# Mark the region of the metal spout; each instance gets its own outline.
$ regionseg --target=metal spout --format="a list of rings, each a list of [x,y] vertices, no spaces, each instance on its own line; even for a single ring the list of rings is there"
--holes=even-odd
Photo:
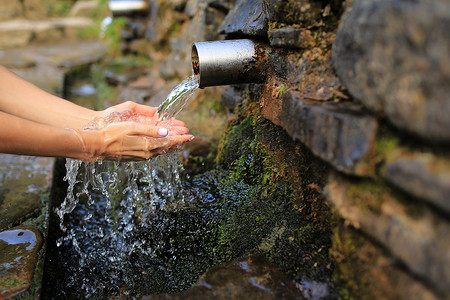
[[[230,40],[207,42],[201,42],[193,43],[192,48],[192,59],[193,73],[199,76],[199,87],[202,88],[210,86],[226,85],[246,83],[258,83],[264,80],[267,67],[266,59],[267,55],[265,45],[261,43],[246,39]]]
[[[148,13],[148,2],[145,0],[109,0],[108,3],[109,9],[111,10],[112,14],[114,17],[119,16],[123,16],[140,14],[144,14]]]

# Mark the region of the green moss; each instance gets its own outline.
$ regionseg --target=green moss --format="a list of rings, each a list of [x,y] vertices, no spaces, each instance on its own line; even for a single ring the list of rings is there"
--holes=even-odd
[[[390,134],[384,134],[377,139],[375,145],[376,155],[384,159],[393,151],[399,148],[399,141],[397,138]]]
[[[374,212],[379,213],[381,209],[382,204],[386,194],[388,192],[387,188],[383,183],[382,179],[378,177],[376,180],[365,180],[359,181],[353,184],[348,188],[347,193],[348,198],[356,205],[362,209],[363,211],[368,209]]]
[[[406,214],[410,217],[416,219],[420,219],[426,211],[424,203],[420,202],[412,201],[401,192],[389,186],[380,175],[372,179],[354,180],[347,188],[347,198],[362,211],[370,211],[378,214],[381,213],[381,207],[385,201],[397,202],[397,203],[401,204]]]
[[[341,224],[340,226],[335,228],[333,236],[333,247],[330,252],[332,256],[334,256],[337,262],[335,271],[333,275],[334,282],[336,283],[339,296],[339,299],[365,299],[371,294],[367,291],[363,282],[363,275],[358,273],[361,272],[358,255],[358,251],[360,250],[364,243],[361,237]]]
[[[218,159],[219,164],[228,170],[229,175],[221,180],[223,189],[217,193],[221,195],[227,194],[229,198],[224,204],[227,217],[219,228],[220,251],[230,258],[261,251],[284,272],[294,280],[301,280],[302,276],[326,281],[331,275],[331,264],[327,252],[330,242],[328,213],[318,191],[314,187],[308,188],[307,172],[311,172],[309,154],[305,154],[303,149],[293,145],[293,141],[279,128],[263,118],[251,114],[236,123],[232,123],[225,133]],[[304,163],[305,174],[299,174],[299,166]],[[304,181],[295,190],[291,186],[299,181]],[[308,178],[314,181],[315,175]]]
[[[279,93],[278,98],[281,99],[282,97],[283,92],[287,89],[286,86],[282,85],[279,90]]]

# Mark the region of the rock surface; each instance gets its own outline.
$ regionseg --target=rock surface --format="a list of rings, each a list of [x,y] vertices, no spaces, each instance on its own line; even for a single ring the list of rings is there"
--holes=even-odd
[[[397,260],[386,254],[386,252],[376,241],[366,238],[365,234],[359,232],[353,229],[349,226],[339,225],[339,232],[335,232],[333,247],[330,251],[331,255],[336,259],[335,267],[337,272],[342,279],[337,283],[342,289],[346,288],[352,290],[353,299],[386,299],[409,300],[415,299],[420,300],[437,300],[442,298],[437,295],[425,284],[412,275],[404,268],[399,268]]]
[[[91,19],[82,17],[74,17],[70,18],[61,18],[49,20],[37,21],[22,19],[0,22],[0,49],[9,49],[26,46],[33,42],[47,42],[56,40],[61,41],[61,39],[72,40],[77,37],[78,31],[80,29],[90,27],[94,25]]]
[[[17,223],[22,219],[36,211],[41,205],[41,197],[40,193],[46,188],[48,188],[53,166],[54,158],[49,158],[18,156],[14,155],[0,154],[0,230],[10,227]]]
[[[387,163],[384,175],[388,181],[411,195],[426,200],[450,214],[450,161],[438,158],[429,153],[413,153],[415,154],[402,155],[392,160]]]
[[[32,280],[38,254],[42,244],[42,238],[40,233],[37,229],[30,227],[25,227],[21,226],[0,232],[0,298],[10,298],[16,296],[29,288]]]
[[[219,29],[220,34],[237,35],[256,36],[267,37],[268,22],[271,18],[271,14],[269,7],[276,5],[280,0],[272,0],[268,1],[258,0],[238,0],[226,17]]]
[[[313,153],[332,165],[339,170],[349,174],[362,175],[369,175],[373,174],[373,163],[369,159],[372,151],[378,125],[375,119],[362,113],[359,107],[349,103],[331,103],[327,102],[302,99],[297,92],[288,91],[283,94],[283,101],[281,111],[280,125],[284,128],[293,139],[298,140],[305,144]]]
[[[421,136],[422,138],[438,142],[450,142],[450,96],[450,40],[449,36],[450,26],[450,3],[446,1],[419,1],[397,0],[380,1],[356,0],[351,8],[347,10],[340,25],[333,48],[333,60],[338,74],[352,95],[371,109],[387,117],[391,123],[398,127]]]
[[[326,197],[334,206],[347,223],[371,236],[383,245],[413,273],[445,295],[450,295],[450,254],[450,237],[448,233],[450,229],[450,225],[448,221],[437,216],[425,207],[403,206],[396,198],[394,193],[387,188],[380,184],[346,180],[341,176],[335,174],[330,176],[329,182],[326,188]]]
[[[289,280],[261,255],[254,255],[231,262],[222,264],[214,267],[207,271],[197,282],[196,286],[184,292],[173,294],[164,294],[152,296],[144,296],[142,300],[175,299],[274,299],[304,299],[293,283]]]
[[[23,78],[50,93],[60,95],[62,90],[65,76],[65,71],[69,68],[74,66],[87,65],[91,63],[96,62],[106,53],[106,48],[104,44],[99,42],[82,42],[78,43],[68,43],[45,46],[33,46],[25,48],[9,49],[0,50],[0,64],[8,68]]]

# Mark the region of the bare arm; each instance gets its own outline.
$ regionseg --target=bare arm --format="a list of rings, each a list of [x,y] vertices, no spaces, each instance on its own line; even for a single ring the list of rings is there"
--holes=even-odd
[[[60,156],[92,161],[97,159],[118,160],[139,160],[146,159],[170,150],[192,139],[193,135],[187,135],[188,130],[183,122],[173,119],[166,122],[158,123],[157,108],[137,104],[129,101],[100,112],[93,111],[52,95],[42,90],[21,78],[5,68],[0,66],[0,152],[16,154],[43,156]],[[139,118],[138,122],[132,121],[114,121],[94,130],[83,130],[82,128],[97,117],[102,118],[106,117],[112,113],[130,111]]]
[[[0,111],[0,152],[5,153],[26,155],[66,157],[90,161],[99,159],[114,160],[144,160],[171,150],[180,145],[192,139],[193,135],[181,134],[169,135],[162,138],[158,132],[159,127],[133,122],[127,122],[113,123],[100,130],[86,130],[68,129],[41,124],[4,113]]]
[[[71,102],[55,96],[48,93],[28,82],[4,67],[0,65],[0,111],[25,119],[39,123],[65,128],[65,127],[80,128],[94,118],[98,114],[94,111],[77,105]]]
[[[82,158],[82,145],[76,135],[65,129],[41,124],[14,116],[6,113],[0,112],[0,152],[5,153],[25,155],[48,156],[56,156],[78,158]]]

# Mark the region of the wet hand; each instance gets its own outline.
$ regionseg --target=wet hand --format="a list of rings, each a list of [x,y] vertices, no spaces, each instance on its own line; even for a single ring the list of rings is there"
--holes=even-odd
[[[72,130],[78,136],[83,149],[83,155],[82,160],[93,161],[100,159],[121,161],[140,160],[145,160],[155,156],[175,149],[181,145],[193,139],[193,135],[187,135],[188,130],[181,121],[173,121],[173,125],[165,124],[172,126],[170,131],[167,128],[131,121],[111,123],[103,128],[96,129]]]
[[[152,107],[135,103],[136,102],[129,101],[113,106],[103,111],[99,111],[93,122],[89,123],[87,127],[103,127],[114,122],[127,121],[133,121],[149,125],[157,126],[168,129],[170,136],[177,134],[186,134],[188,130],[183,122],[174,118],[171,118],[167,120],[160,120],[156,107]]]
[[[157,108],[146,105],[139,104],[131,101],[127,101],[122,103],[108,108],[102,111],[98,112],[98,117],[104,118],[108,116],[112,113],[117,112],[119,113],[127,111],[131,112],[134,115],[138,116],[142,118],[149,118],[151,119],[155,117],[157,118]]]

